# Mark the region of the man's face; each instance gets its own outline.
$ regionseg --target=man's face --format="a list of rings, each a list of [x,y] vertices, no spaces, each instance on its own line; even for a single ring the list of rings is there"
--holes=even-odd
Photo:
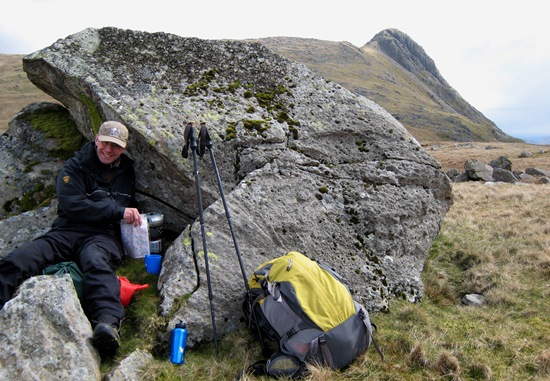
[[[96,144],[97,154],[100,161],[104,164],[111,164],[115,162],[126,149],[114,143],[110,142],[103,142],[99,141],[97,135],[95,141]]]

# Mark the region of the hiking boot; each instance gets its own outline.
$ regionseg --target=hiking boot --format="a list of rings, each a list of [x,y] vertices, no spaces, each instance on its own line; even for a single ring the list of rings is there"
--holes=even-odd
[[[92,342],[101,355],[114,355],[119,347],[120,345],[120,336],[117,329],[111,325],[106,323],[98,323],[93,331],[93,335]]]

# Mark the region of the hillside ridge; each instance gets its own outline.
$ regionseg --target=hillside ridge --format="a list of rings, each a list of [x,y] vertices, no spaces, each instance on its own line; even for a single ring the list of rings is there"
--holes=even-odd
[[[435,63],[418,43],[404,33],[396,29],[386,29],[375,35],[371,40],[361,47],[357,47],[348,42],[337,42],[308,38],[286,37],[273,37],[250,40],[260,42],[280,54],[303,64],[320,75],[370,99],[381,105],[397,119],[420,141],[482,141],[521,142],[521,140],[506,134],[474,107],[461,97],[459,93],[449,85],[440,73]]]

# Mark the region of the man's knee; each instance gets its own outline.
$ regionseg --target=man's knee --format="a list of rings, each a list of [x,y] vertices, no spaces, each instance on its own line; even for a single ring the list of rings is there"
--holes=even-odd
[[[96,269],[104,270],[108,268],[112,270],[116,269],[121,264],[122,258],[121,254],[112,243],[99,242],[88,245],[82,249],[79,255],[79,265],[84,272],[91,271]]]

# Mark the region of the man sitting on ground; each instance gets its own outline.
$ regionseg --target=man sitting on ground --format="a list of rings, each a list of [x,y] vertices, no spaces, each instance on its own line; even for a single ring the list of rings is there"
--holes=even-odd
[[[102,355],[113,355],[120,345],[119,328],[125,311],[120,299],[120,283],[115,271],[122,262],[123,253],[119,223],[123,218],[128,224],[141,225],[141,214],[135,206],[135,174],[132,160],[124,154],[128,140],[128,130],[123,124],[115,121],[107,121],[101,125],[95,140],[86,144],[65,164],[58,177],[56,187],[58,203],[57,217],[48,232],[36,239],[17,248],[0,261],[0,309],[11,299],[18,286],[29,277],[41,274],[46,267],[62,262],[71,261],[77,263],[84,275],[84,297],[82,301],[83,308],[94,329],[92,342]]]

